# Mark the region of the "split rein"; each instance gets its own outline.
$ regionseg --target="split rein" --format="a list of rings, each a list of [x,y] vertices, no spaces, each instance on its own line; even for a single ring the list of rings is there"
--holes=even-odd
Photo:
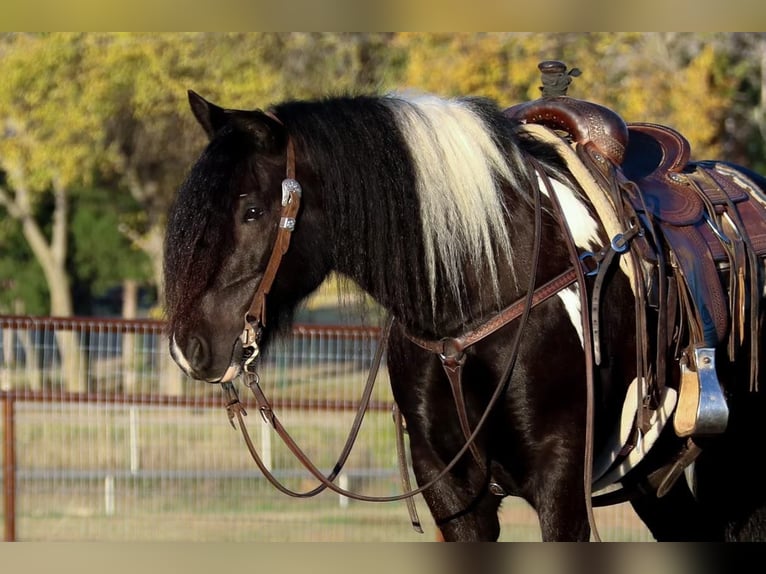
[[[389,496],[369,496],[347,490],[334,483],[350,454],[363,422],[394,321],[390,316],[381,335],[354,420],[344,446],[331,472],[326,476],[308,457],[281,423],[260,386],[256,366],[262,332],[266,324],[265,301],[290,241],[296,222],[302,190],[295,177],[295,153],[292,139],[288,138],[286,160],[286,177],[282,183],[282,211],[275,244],[262,279],[245,316],[245,326],[241,337],[244,358],[244,383],[251,391],[263,420],[271,426],[302,465],[320,484],[307,492],[297,492],[287,487],[276,478],[263,461],[253,444],[243,418],[247,413],[231,380],[220,384],[227,397],[226,409],[230,424],[236,429],[235,417],[251,456],[264,477],[280,492],[295,498],[310,498],[327,489],[351,499],[370,502],[406,501],[413,527],[422,532],[412,498],[430,488],[450,472],[469,450],[479,467],[487,471],[474,442],[509,383],[519,352],[521,340],[531,309],[582,278],[582,270],[574,266],[541,287],[536,287],[535,280],[538,266],[542,232],[540,188],[533,185],[535,216],[534,248],[526,295],[478,328],[457,338],[446,338],[439,341],[428,341],[404,334],[415,344],[438,355],[451,385],[461,427],[466,441],[450,462],[432,479],[422,486],[411,488],[404,449],[402,415],[394,403],[393,414],[397,429],[397,447],[400,475],[405,492]],[[464,350],[517,318],[521,318],[507,365],[481,417],[472,432],[468,423],[460,380],[465,357]],[[551,184],[536,161],[530,158],[531,173],[544,181],[549,196],[556,198]],[[490,491],[498,495],[506,495],[501,489],[490,481]],[[272,114],[268,114],[278,122],[283,123]]]

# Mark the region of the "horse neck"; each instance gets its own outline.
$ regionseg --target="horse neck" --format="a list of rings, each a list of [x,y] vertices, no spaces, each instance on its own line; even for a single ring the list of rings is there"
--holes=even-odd
[[[305,163],[297,169],[304,187],[304,217],[311,208],[322,215],[314,218],[325,222],[326,228],[303,234],[306,246],[325,249],[333,269],[351,278],[402,322],[421,334],[455,332],[517,294],[507,241],[501,230],[498,250],[487,245],[507,223],[499,213],[496,186],[498,164],[497,149],[485,126],[468,119],[430,138],[432,127],[403,128],[396,122],[389,106],[368,99],[292,105],[278,109],[278,115],[300,132],[296,138],[296,156]],[[519,238],[524,249],[531,243],[528,233],[530,219],[525,211],[526,222],[512,222],[514,239]],[[471,140],[472,154],[460,155],[441,145],[451,138],[455,148]],[[452,153],[450,161],[436,165],[433,158]],[[519,198],[512,194],[515,203],[505,216],[514,218]],[[464,136],[456,137],[465,124]]]
[[[390,220],[379,216],[363,217],[358,215],[334,218],[328,224],[330,229],[333,269],[351,279],[400,322],[408,331],[416,335],[435,338],[458,335],[482,323],[498,311],[521,297],[529,279],[529,255],[534,241],[533,216],[529,205],[516,205],[511,221],[514,229],[515,250],[512,258],[496,257],[499,294],[494,293],[489,284],[490,271],[487,265],[465,265],[461,271],[460,300],[439,276],[434,301],[428,288],[426,256],[422,241],[412,234],[412,229],[420,229],[416,211],[407,217]],[[549,255],[541,259],[543,268],[560,266],[558,259],[566,256],[551,238],[545,238],[541,249]]]

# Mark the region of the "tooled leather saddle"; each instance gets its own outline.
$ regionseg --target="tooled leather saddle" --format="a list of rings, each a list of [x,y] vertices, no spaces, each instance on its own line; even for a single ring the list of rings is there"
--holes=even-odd
[[[749,351],[751,391],[757,388],[759,336],[758,308],[762,291],[763,260],[766,255],[766,196],[756,180],[759,176],[722,161],[691,161],[691,148],[685,137],[670,127],[649,123],[626,123],[617,113],[601,105],[567,96],[566,89],[577,70],[568,71],[562,62],[549,61],[539,64],[543,79],[542,98],[506,109],[506,114],[525,124],[539,124],[553,130],[568,142],[610,201],[624,228],[638,225],[641,231],[630,241],[630,249],[638,268],[646,305],[657,312],[656,362],[650,371],[642,374],[649,379],[645,404],[650,406],[667,382],[666,357],[672,357],[680,363],[679,394],[674,420],[675,432],[682,437],[713,435],[724,431],[729,417],[726,399],[715,369],[716,353],[726,352],[732,362],[744,351]],[[646,349],[649,338],[645,321],[637,320],[637,339]]]

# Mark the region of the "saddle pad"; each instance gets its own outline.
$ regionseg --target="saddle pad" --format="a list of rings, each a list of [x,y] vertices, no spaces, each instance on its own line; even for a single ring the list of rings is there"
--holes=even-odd
[[[669,387],[665,387],[662,391],[658,408],[652,412],[649,420],[650,428],[643,436],[639,435],[637,443],[624,459],[615,466],[622,450],[628,443],[633,432],[639,405],[638,391],[637,387],[638,379],[634,379],[628,389],[623,406],[619,426],[594,461],[592,490],[595,493],[612,485],[620,480],[645,457],[655,443],[666,424],[670,421],[677,403],[677,391]]]
[[[593,206],[609,238],[613,238],[627,231],[619,220],[616,209],[604,192],[603,188],[573,148],[554,131],[542,125],[530,123],[519,126],[519,130],[538,140],[551,145],[559,154],[566,164],[567,168],[580,186]],[[629,279],[630,286],[635,295],[637,274],[633,266],[631,258],[620,256],[618,264]]]

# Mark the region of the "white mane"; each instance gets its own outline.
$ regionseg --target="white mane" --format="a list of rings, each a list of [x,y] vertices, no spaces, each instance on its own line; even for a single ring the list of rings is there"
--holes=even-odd
[[[433,232],[423,234],[432,305],[435,309],[437,267],[441,266],[455,299],[459,301],[463,267],[488,264],[495,293],[499,298],[496,263],[498,255],[511,258],[511,244],[505,222],[505,211],[499,184],[512,178],[503,152],[492,138],[490,129],[467,101],[441,99],[431,94],[390,94],[384,101],[389,102],[415,162],[418,198],[420,202],[421,228]],[[494,239],[497,253],[493,247]]]

